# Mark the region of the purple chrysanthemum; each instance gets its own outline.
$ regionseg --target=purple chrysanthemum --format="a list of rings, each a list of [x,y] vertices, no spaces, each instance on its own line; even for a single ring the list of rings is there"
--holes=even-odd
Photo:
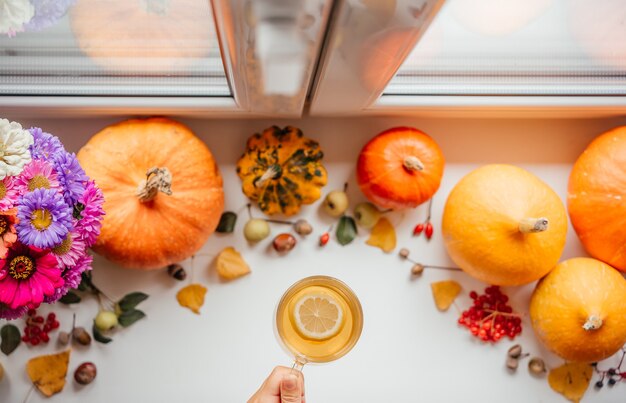
[[[55,155],[61,154],[65,152],[65,150],[59,139],[55,136],[47,132],[43,132],[41,128],[33,127],[29,129],[34,139],[34,143],[30,147],[31,157],[34,159],[42,159],[46,160],[50,159]]]
[[[21,307],[16,309],[12,309],[7,305],[0,303],[0,318],[4,319],[11,320],[17,319],[25,315],[28,309],[26,306]]]
[[[34,7],[34,16],[28,23],[24,24],[24,29],[27,31],[40,31],[56,24],[67,12],[70,7],[74,4],[76,0],[29,0]]]
[[[66,267],[62,274],[62,277],[65,282],[63,286],[56,289],[53,295],[45,299],[45,302],[50,303],[55,302],[67,293],[71,289],[76,289],[82,280],[81,276],[83,272],[92,270],[93,257],[85,252],[73,267]]]
[[[63,195],[66,202],[69,206],[73,206],[83,194],[85,190],[85,183],[89,179],[80,165],[75,155],[67,152],[55,155],[54,159],[59,181],[61,184],[64,191]]]
[[[5,211],[14,207],[18,197],[18,191],[15,186],[15,177],[8,176],[0,181],[0,211]]]
[[[21,197],[18,203],[18,214],[19,222],[17,225],[18,238],[22,243],[39,248],[48,249],[60,245],[72,228],[72,209],[64,202],[62,197],[57,190],[51,189],[37,189]]]
[[[60,267],[62,268],[75,265],[80,258],[86,253],[86,246],[84,241],[80,237],[78,233],[74,231],[70,231],[59,246],[52,248],[52,252],[56,257]]]
[[[86,244],[87,247],[92,247],[100,233],[103,217],[105,213],[103,208],[104,198],[102,193],[93,180],[90,180],[86,186],[86,190],[80,198],[79,201],[84,207],[84,209],[81,213],[82,218],[75,223],[76,230],[81,238]]]
[[[22,195],[40,188],[45,189],[59,189],[60,185],[58,180],[56,171],[51,163],[44,160],[33,160],[25,166],[23,171],[15,179],[15,186],[19,194]]]

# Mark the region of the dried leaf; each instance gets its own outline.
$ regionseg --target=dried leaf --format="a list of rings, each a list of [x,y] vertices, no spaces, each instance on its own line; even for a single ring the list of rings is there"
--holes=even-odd
[[[92,332],[95,340],[101,343],[106,344],[107,344],[113,341],[113,339],[103,335],[99,329],[95,326],[95,320],[94,323],[92,327]]]
[[[221,233],[233,233],[234,229],[237,219],[237,214],[230,211],[226,211],[221,215],[220,220],[216,229],[216,232]]]
[[[69,291],[66,295],[62,296],[59,300],[60,303],[67,304],[73,304],[78,303],[81,301],[81,297],[75,293],[71,291]]]
[[[206,292],[207,292],[207,288],[200,284],[191,284],[187,286],[182,288],[177,294],[177,299],[180,305],[184,307],[188,308],[196,314],[200,314],[200,308],[203,306]]]
[[[396,233],[394,228],[390,221],[386,217],[381,217],[372,229],[371,234],[369,238],[366,243],[369,245],[380,248],[383,251],[388,253],[394,250],[396,246]]]
[[[65,351],[57,354],[39,356],[31,359],[27,363],[27,373],[30,379],[33,383],[45,396],[49,397],[63,390],[67,373],[70,354],[70,350]]]
[[[21,341],[21,336],[18,328],[11,324],[5,324],[0,330],[1,343],[0,344],[0,349],[5,355],[9,355],[17,348]]]
[[[458,282],[451,280],[436,282],[431,283],[431,287],[434,300],[437,307],[440,311],[447,311],[461,291],[461,286]]]
[[[352,217],[344,215],[340,219],[337,227],[336,234],[337,239],[340,244],[344,246],[350,243],[354,240],[357,235],[357,228],[355,220]]]
[[[129,311],[134,309],[137,305],[145,300],[149,297],[147,294],[140,292],[135,292],[125,295],[118,303],[119,308],[123,311]]]
[[[146,316],[144,312],[140,310],[135,309],[131,309],[123,312],[119,315],[118,320],[119,324],[123,327],[127,327]]]
[[[226,247],[221,251],[217,257],[216,265],[218,274],[223,278],[227,280],[232,280],[250,273],[251,271],[249,265],[244,260],[239,252],[232,247]]]
[[[548,375],[548,381],[551,388],[558,393],[562,394],[567,399],[575,403],[580,402],[588,387],[593,374],[593,369],[590,364],[582,363],[565,363],[559,367],[552,369]]]

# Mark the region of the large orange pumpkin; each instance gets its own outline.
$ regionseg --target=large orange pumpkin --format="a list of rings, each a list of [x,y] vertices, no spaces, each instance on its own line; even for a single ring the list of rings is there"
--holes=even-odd
[[[597,362],[615,354],[626,342],[626,281],[619,272],[602,262],[591,258],[573,258],[560,263],[543,279],[538,284],[532,296],[530,304],[530,315],[533,328],[539,339],[551,350],[566,360],[576,362]]]
[[[565,244],[567,228],[567,217],[564,205],[556,193],[536,176],[518,167],[507,165],[494,164],[481,167],[466,175],[452,190],[445,205],[442,222],[445,245],[452,260],[471,276],[490,284],[509,286],[521,285],[537,280],[549,272],[558,262]]]
[[[224,197],[220,173],[209,149],[186,126],[165,118],[150,118],[129,120],[107,127],[91,138],[78,154],[78,159],[88,175],[94,179],[103,192],[105,199],[104,208],[106,213],[100,236],[93,249],[114,262],[126,267],[142,269],[156,269],[187,258],[197,251],[215,230],[223,209]]]
[[[71,26],[80,49],[98,64],[109,70],[126,71],[141,73],[152,72],[173,72],[189,65],[199,58],[207,55],[214,35],[211,22],[212,18],[209,2],[193,0],[79,0],[71,9]]]
[[[369,200],[380,207],[388,209],[399,209],[415,207],[430,199],[439,188],[444,168],[444,158],[440,149],[433,139],[426,134],[416,129],[408,127],[396,127],[380,133],[366,144],[359,155],[357,165],[357,181],[361,190]]]
[[[626,201],[626,125],[609,131],[598,137],[589,145],[575,163],[569,178],[568,193],[568,209],[572,224],[586,251],[592,256],[622,271],[626,271]]]

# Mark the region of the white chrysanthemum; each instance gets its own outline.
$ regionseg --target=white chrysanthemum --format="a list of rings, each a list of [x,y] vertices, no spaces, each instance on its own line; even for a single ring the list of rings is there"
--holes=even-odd
[[[21,31],[24,24],[30,21],[34,15],[34,7],[29,0],[0,0],[0,34],[12,34]]]
[[[0,119],[0,181],[7,176],[14,176],[21,173],[25,165],[31,161],[31,155],[28,147],[33,144],[33,137],[29,131],[22,128],[20,124],[16,122],[10,122],[6,119]]]

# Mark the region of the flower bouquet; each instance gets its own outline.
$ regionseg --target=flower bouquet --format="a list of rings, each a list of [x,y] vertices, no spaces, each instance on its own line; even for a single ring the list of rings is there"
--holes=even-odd
[[[100,231],[104,200],[101,190],[86,175],[75,156],[66,151],[58,138],[35,127],[25,131],[19,123],[0,118],[0,318],[13,319],[20,317],[29,309],[38,307],[42,302],[52,303],[80,284],[82,272],[91,270],[92,257],[87,251],[95,242]]]
[[[15,36],[17,32],[28,31],[39,31],[57,24],[75,2],[77,0],[0,0],[0,34],[6,34],[10,37]]]

